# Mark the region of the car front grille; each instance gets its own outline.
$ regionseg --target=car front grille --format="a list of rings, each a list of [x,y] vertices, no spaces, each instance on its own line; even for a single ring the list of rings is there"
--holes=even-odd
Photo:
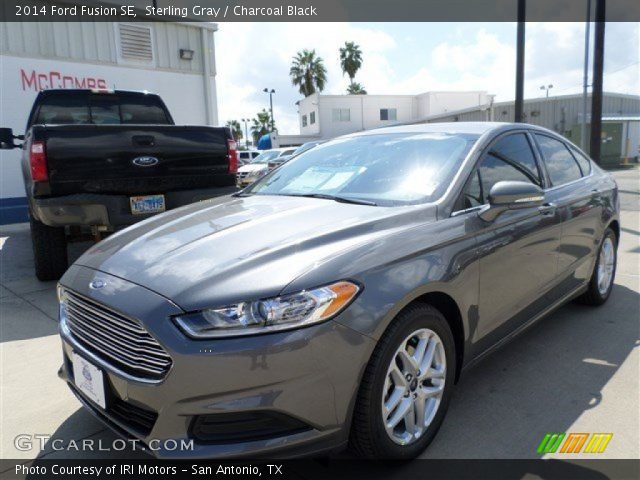
[[[237,174],[237,178],[242,179],[248,176],[249,172],[238,172]]]
[[[74,340],[106,363],[131,376],[145,380],[160,380],[165,376],[172,364],[171,358],[161,345],[145,330],[139,322],[114,311],[107,307],[68,290],[64,289],[61,294],[66,313],[66,324]]]

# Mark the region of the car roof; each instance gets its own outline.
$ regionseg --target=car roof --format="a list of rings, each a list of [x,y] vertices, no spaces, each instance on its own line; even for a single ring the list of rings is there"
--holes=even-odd
[[[410,124],[385,127],[360,132],[353,134],[354,136],[393,133],[447,133],[476,134],[481,135],[487,132],[512,125],[504,122],[444,122],[442,123]]]

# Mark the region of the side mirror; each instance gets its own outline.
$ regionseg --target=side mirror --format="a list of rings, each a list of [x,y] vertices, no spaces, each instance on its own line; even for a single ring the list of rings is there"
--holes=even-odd
[[[489,205],[479,212],[479,216],[485,221],[490,222],[494,220],[502,213],[508,210],[521,209],[541,206],[544,201],[544,191],[538,186],[528,182],[512,181],[502,181],[495,184],[491,189],[489,195]]]
[[[0,128],[0,149],[11,149],[18,148],[22,145],[17,145],[14,143],[14,139],[19,137],[14,136],[11,128]]]

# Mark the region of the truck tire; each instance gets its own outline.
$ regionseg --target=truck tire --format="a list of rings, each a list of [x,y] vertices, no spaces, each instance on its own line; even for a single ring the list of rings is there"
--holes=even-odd
[[[30,217],[30,224],[36,276],[40,281],[45,281],[58,280],[64,273],[68,267],[67,246],[65,231],[64,227],[50,227]]]

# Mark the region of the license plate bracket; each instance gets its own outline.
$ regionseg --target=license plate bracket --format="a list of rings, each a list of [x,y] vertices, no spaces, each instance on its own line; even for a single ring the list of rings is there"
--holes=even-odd
[[[74,383],[78,390],[90,400],[102,408],[106,410],[106,391],[104,374],[102,370],[75,352],[72,353],[72,362],[74,378]]]

